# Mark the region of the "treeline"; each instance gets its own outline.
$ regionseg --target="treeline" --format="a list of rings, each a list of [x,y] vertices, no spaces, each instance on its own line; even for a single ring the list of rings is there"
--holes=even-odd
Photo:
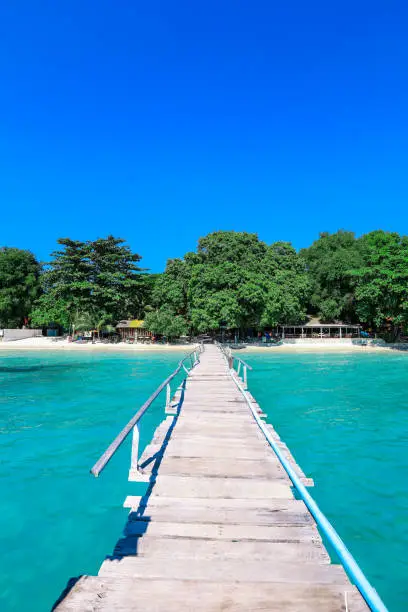
[[[61,248],[51,254],[51,262],[41,265],[30,252],[7,247],[0,249],[0,327],[19,327],[28,323],[33,327],[40,327],[55,323],[66,329],[99,329],[111,326],[124,317],[141,318],[145,315],[156,275],[148,275],[138,265],[142,256],[132,252],[122,239],[109,236],[107,238],[83,242],[62,238],[57,241]]]
[[[164,273],[153,275],[139,267],[141,256],[132,252],[123,240],[112,236],[94,241],[81,242],[65,238],[57,241],[61,248],[52,254],[50,262],[42,266],[30,252],[6,247],[0,250],[0,327],[17,327],[28,323],[34,326],[45,326],[52,322],[67,328],[108,328],[121,319],[132,318],[145,319],[146,325],[151,331],[171,337],[200,332],[217,332],[221,328],[246,330],[271,328],[280,323],[293,324],[304,322],[308,315],[314,315],[325,321],[361,322],[388,335],[393,341],[408,324],[408,237],[377,230],[358,238],[351,232],[339,231],[333,234],[323,233],[309,248],[296,252],[290,243],[282,242],[267,245],[254,234],[234,232],[215,232],[199,240],[196,252],[188,253],[182,258],[168,260]]]

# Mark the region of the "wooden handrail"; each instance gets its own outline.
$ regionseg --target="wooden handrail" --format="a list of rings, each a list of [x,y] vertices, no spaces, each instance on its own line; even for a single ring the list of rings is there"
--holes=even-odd
[[[203,348],[201,344],[198,347],[186,355],[179,363],[177,367],[170,376],[166,378],[130,420],[108,447],[95,464],[90,471],[97,478],[104,468],[135,426],[140,420],[149,407],[162,391],[179,372],[183,366],[185,361],[191,357],[195,353],[202,352]]]

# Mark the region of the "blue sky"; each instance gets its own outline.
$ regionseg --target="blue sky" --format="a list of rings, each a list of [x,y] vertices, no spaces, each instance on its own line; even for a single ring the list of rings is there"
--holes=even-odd
[[[143,264],[155,271],[163,270],[167,257],[177,257],[194,248],[199,237],[220,228],[257,232],[264,241],[289,240],[297,249],[308,245],[322,232],[348,228],[359,234],[378,228],[408,233],[408,42],[408,3],[352,0],[275,2],[256,0],[159,1],[119,0],[72,0],[68,2],[5,0],[0,5],[0,244],[30,249],[45,261],[59,236],[90,239],[110,233],[126,238],[134,250],[143,256]]]

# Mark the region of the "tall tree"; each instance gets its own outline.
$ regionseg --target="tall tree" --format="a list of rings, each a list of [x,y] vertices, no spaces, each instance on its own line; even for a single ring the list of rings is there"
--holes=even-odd
[[[361,248],[353,232],[341,230],[333,234],[323,233],[309,248],[301,250],[300,254],[306,262],[311,284],[311,294],[309,308],[311,312],[319,315],[322,320],[331,321],[338,319],[349,321],[356,320],[354,296],[355,280],[349,273],[350,270],[359,267],[362,262]]]
[[[140,269],[137,265],[141,258],[138,254],[133,253],[122,239],[110,236],[92,241],[82,242],[64,238],[57,241],[63,247],[52,254],[52,259],[42,277],[44,296],[39,300],[33,313],[34,321],[55,322],[65,326],[79,320],[115,322],[120,319],[134,316],[136,310],[140,309],[141,295],[145,290],[141,278]]]
[[[88,243],[90,266],[90,280],[92,284],[91,307],[92,312],[106,312],[110,320],[116,320],[124,316],[133,316],[134,305],[142,291],[141,269],[137,265],[142,256],[132,252],[123,239],[110,236],[103,238]]]
[[[0,250],[0,327],[6,327],[10,328],[22,326],[28,317],[34,302],[39,296],[41,291],[39,279],[41,267],[32,253],[26,250],[21,250],[16,248],[2,247]]]
[[[254,234],[239,232],[219,231],[200,238],[196,253],[187,253],[183,259],[170,260],[154,291],[155,303],[160,312],[183,317],[191,329],[198,332],[217,331],[222,325],[232,329],[275,325],[279,322],[298,322],[305,317],[305,306],[309,285],[304,262],[289,243],[277,243],[269,247]]]
[[[360,320],[376,327],[388,326],[390,330],[388,339],[394,341],[398,338],[401,328],[408,326],[408,237],[382,231],[376,231],[363,236],[359,240],[363,261],[361,265],[352,271],[351,276],[357,284],[355,292],[356,302],[356,310]]]
[[[66,304],[66,309],[69,316],[77,312],[86,312],[91,309],[92,289],[92,269],[90,244],[61,237],[57,242],[63,248],[51,254],[52,259],[42,277],[42,281],[45,293]]]
[[[277,242],[268,247],[262,268],[265,279],[266,294],[264,300],[264,307],[260,323],[264,326],[274,326],[280,323],[295,324],[305,321],[307,311],[307,304],[311,289],[304,259],[298,255],[292,245],[286,242]]]

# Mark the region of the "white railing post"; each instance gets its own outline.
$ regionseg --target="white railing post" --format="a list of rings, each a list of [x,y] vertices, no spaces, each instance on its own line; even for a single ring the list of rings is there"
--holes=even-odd
[[[132,442],[131,453],[131,459],[129,475],[129,480],[132,479],[132,480],[137,479],[138,471],[138,466],[139,444],[140,435],[138,422],[133,428]]]
[[[245,364],[244,366],[244,376],[243,380],[244,384],[244,389],[247,389],[247,368]]]
[[[175,406],[171,404],[171,393],[170,382],[167,386],[166,391],[166,402],[165,413],[168,414],[176,414],[177,412],[177,405]],[[179,387],[178,386],[177,391],[179,391],[183,387]]]
[[[240,375],[241,365],[241,361],[239,361],[238,364],[237,374],[238,376]]]
[[[171,392],[171,390],[170,383],[168,383],[166,387],[166,413],[170,406]]]
[[[143,474],[139,471],[139,467],[138,463],[139,455],[140,431],[140,427],[138,422],[133,428],[132,444],[131,453],[131,461],[129,473],[129,481],[134,481],[145,482],[149,480],[149,477]]]
[[[194,363],[197,363],[197,353],[198,352],[194,351]]]
[[[138,470],[138,466],[139,444],[140,437],[139,426],[138,422],[133,429],[132,443],[131,456],[131,470]]]

